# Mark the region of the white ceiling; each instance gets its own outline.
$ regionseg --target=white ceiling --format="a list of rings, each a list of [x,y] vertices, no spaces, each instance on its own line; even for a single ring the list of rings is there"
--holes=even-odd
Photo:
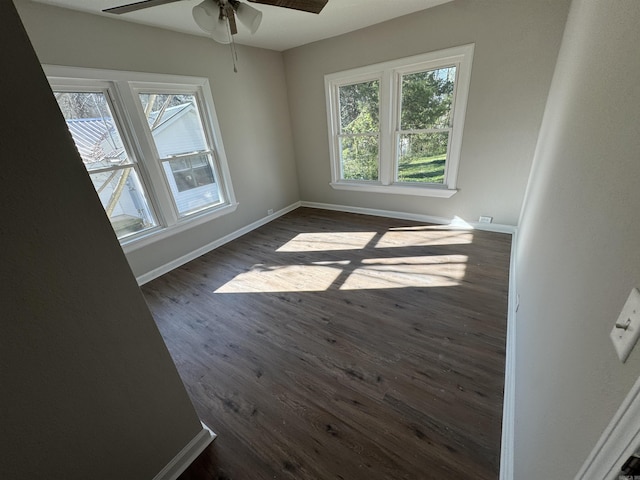
[[[238,23],[238,33],[235,37],[236,43],[281,51],[308,43],[342,34],[451,1],[452,0],[330,0],[319,15],[282,8],[252,3],[250,5],[262,11],[263,15],[262,23],[255,35],[249,34],[243,26]],[[195,24],[191,15],[192,8],[203,0],[181,0],[175,3],[163,5],[121,15],[105,14],[100,10],[129,3],[139,0],[32,0],[38,2],[106,16],[110,18],[155,26],[192,34],[206,36]]]

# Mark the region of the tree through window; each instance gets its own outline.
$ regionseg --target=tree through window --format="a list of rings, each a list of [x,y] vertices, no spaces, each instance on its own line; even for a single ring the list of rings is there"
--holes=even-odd
[[[196,97],[188,94],[152,93],[140,93],[138,97],[142,105],[150,132],[170,188],[174,203],[181,217],[221,203],[223,199],[219,190],[212,156],[213,152],[206,137],[203,124]]]
[[[396,175],[396,180],[400,182],[416,182],[442,184],[444,180],[450,132],[452,128],[451,119],[451,112],[456,74],[456,66],[402,75],[401,84],[400,115],[400,123],[397,133],[397,141],[398,161]]]
[[[455,195],[467,97],[470,79],[473,44],[326,75],[325,81],[330,137],[332,187],[339,189],[446,197]]]
[[[76,147],[115,232],[126,252],[181,231],[234,211],[237,207],[209,84],[206,78],[88,69],[43,65]]]
[[[339,86],[340,118],[340,146],[342,178],[354,180],[378,180],[379,160],[379,80],[347,85]]]
[[[145,191],[141,182],[138,167],[132,160],[123,143],[120,129],[104,92],[54,92],[54,93],[76,146],[107,215],[119,239],[155,227],[157,223],[150,208]]]

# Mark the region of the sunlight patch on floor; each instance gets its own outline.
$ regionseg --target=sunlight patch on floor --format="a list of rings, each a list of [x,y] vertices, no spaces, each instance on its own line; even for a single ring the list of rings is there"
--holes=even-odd
[[[363,249],[376,236],[376,232],[316,232],[312,233],[303,233],[299,234],[294,238],[276,250],[278,252],[302,252],[325,251],[350,250]]]
[[[435,255],[429,256],[401,257],[364,259],[356,267],[347,261],[328,262],[317,262],[307,265],[294,265],[272,266],[260,264],[254,266],[250,271],[240,274],[219,288],[213,293],[264,293],[287,292],[312,292],[325,291],[331,288],[345,290],[387,289],[426,287],[446,287],[459,285],[465,275],[468,258],[464,255]]]
[[[253,266],[250,271],[240,274],[213,292],[215,293],[262,293],[285,292],[302,292],[325,291],[335,282],[342,272],[343,267],[349,263],[347,260],[343,262],[319,262],[309,265],[297,265],[269,266],[261,264]]]
[[[403,228],[391,229],[381,237],[374,248],[391,248],[423,246],[471,244],[473,240],[473,233],[464,231],[423,230],[417,229],[426,227],[401,227]]]
[[[362,267],[356,268],[339,288],[343,290],[382,289],[426,287],[446,287],[459,285],[465,275],[468,257],[464,255],[446,255],[444,256],[428,256],[393,258],[367,259],[362,262]]]

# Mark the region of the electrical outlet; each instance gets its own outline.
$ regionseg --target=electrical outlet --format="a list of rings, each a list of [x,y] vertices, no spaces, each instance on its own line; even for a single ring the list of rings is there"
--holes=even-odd
[[[637,288],[633,288],[610,334],[610,337],[613,343],[619,358],[624,363],[640,337],[640,292]]]
[[[479,223],[492,223],[493,217],[489,216],[480,216],[479,219]]]
[[[268,209],[267,211],[267,215],[272,215],[274,213],[273,209]]]

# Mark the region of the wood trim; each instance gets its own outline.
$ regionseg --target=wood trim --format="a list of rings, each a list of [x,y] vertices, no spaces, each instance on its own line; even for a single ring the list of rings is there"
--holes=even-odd
[[[261,226],[266,224],[275,219],[292,211],[301,206],[301,202],[296,202],[272,214],[258,220],[191,252],[156,268],[146,273],[136,277],[138,284],[142,285],[174,269],[187,263],[192,260],[221,246]]]
[[[595,446],[587,458],[574,480],[614,480],[619,478],[619,472],[626,459],[636,451],[640,445],[640,377],[635,383]]]
[[[187,218],[172,225],[165,227],[159,226],[149,231],[148,235],[141,236],[126,242],[120,243],[125,254],[144,248],[156,242],[172,237],[172,236],[225,215],[231,214],[237,210],[239,203],[233,204],[229,204],[219,207],[212,211],[196,214],[191,218]]]
[[[237,230],[198,249],[137,277],[138,284],[142,285],[196,258],[225,244],[302,206],[305,207],[370,215],[425,222],[444,225],[450,225],[461,228],[473,228],[479,230],[501,233],[514,234],[517,229],[514,225],[467,223],[458,218],[450,219],[434,216],[365,208],[305,201],[298,201],[270,215]]]
[[[345,190],[363,192],[379,193],[405,195],[409,195],[424,196],[442,198],[450,198],[459,191],[456,189],[421,186],[397,185],[372,184],[362,183],[358,183],[341,180],[329,183],[331,187],[337,190]]]
[[[202,422],[202,429],[175,457],[155,476],[153,480],[175,480],[181,475],[212,441],[216,438],[216,434],[212,431]]]
[[[515,234],[517,227],[512,225],[498,224],[491,224],[471,222],[466,222],[458,217],[449,218],[427,215],[393,211],[382,210],[360,207],[320,203],[316,202],[301,201],[300,206],[304,207],[321,209],[377,216],[437,224],[442,225],[448,225],[462,229],[473,229],[498,233]]]
[[[505,361],[505,379],[503,403],[502,433],[501,444],[500,473],[500,480],[513,480],[514,476],[515,424],[515,400],[516,392],[515,385],[516,363],[516,314],[518,307],[518,300],[516,284],[516,264],[518,239],[517,230],[513,232],[510,260],[510,269],[507,322],[506,356]]]

